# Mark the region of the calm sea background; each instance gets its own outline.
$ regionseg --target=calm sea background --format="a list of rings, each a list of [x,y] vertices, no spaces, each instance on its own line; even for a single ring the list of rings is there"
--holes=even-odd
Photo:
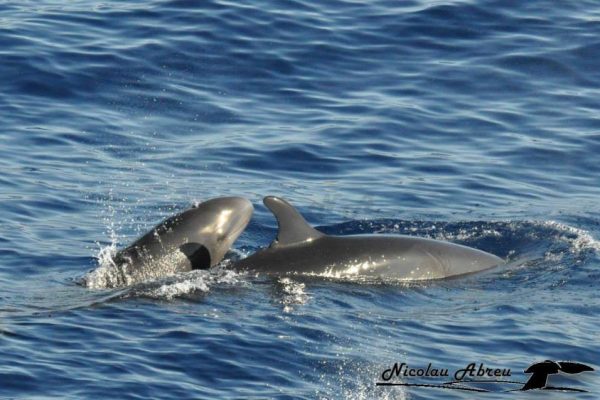
[[[513,393],[486,394],[417,387],[376,387],[382,371],[399,361],[413,366],[458,369],[471,362],[512,369],[512,380],[526,381],[523,369],[536,360],[575,360],[600,368],[598,282],[600,274],[600,6],[597,1],[288,1],[236,2],[224,0],[72,1],[0,1],[0,398],[153,398],[502,399],[522,397]],[[100,251],[123,246],[167,216],[205,198],[241,194],[255,203],[255,218],[235,245],[234,256],[241,257],[269,243],[275,235],[276,222],[260,202],[263,195],[281,195],[295,204],[311,223],[332,234],[399,233],[444,239],[486,250],[509,260],[508,266],[462,279],[415,284],[306,278],[271,279],[219,270],[196,272],[123,290],[89,289],[76,284],[83,274],[97,266]],[[549,392],[528,394],[528,398],[598,398],[600,378],[596,372],[552,378],[551,384],[584,388],[589,394]],[[494,390],[519,388],[507,383]]]

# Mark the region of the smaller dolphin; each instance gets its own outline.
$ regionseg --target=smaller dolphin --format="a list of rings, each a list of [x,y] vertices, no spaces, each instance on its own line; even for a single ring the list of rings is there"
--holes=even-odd
[[[269,195],[263,201],[276,217],[279,229],[276,240],[271,243],[270,247],[261,250],[233,264],[235,270],[250,270],[270,274],[306,274],[338,277],[355,275],[381,277],[403,280],[419,280],[447,278],[481,271],[504,264],[503,260],[496,256],[483,251],[452,243],[423,238],[400,235],[366,235],[336,236],[326,235],[310,226],[292,205],[283,199]]]
[[[239,197],[223,197],[209,200],[165,220],[126,248],[116,253],[108,267],[101,267],[84,276],[83,282],[86,286],[101,287],[119,287],[197,269],[207,269],[220,262],[233,243],[246,227],[253,213],[253,206],[249,200]]]

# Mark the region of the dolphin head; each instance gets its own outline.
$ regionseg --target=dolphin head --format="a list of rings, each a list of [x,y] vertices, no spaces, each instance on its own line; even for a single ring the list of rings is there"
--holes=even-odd
[[[253,212],[253,207],[250,201],[239,197],[224,197],[208,200],[166,219],[127,247],[119,251],[110,259],[110,263],[101,266],[84,277],[82,283],[89,287],[115,287],[128,285],[195,269],[207,269],[219,263],[249,222]]]
[[[440,270],[440,277],[453,276],[457,276],[474,273],[486,270],[506,264],[506,261],[497,256],[478,249],[473,248],[453,243],[443,242],[437,242],[432,248],[439,248],[439,252],[431,252],[437,255],[436,259],[442,267]],[[435,246],[439,243],[441,246]]]
[[[212,199],[201,203],[177,216],[176,220],[177,230],[183,231],[187,240],[178,247],[190,260],[194,269],[204,269],[215,265],[221,261],[226,253],[238,237],[242,233],[249,222],[253,213],[252,203],[246,199],[239,197],[222,197]]]

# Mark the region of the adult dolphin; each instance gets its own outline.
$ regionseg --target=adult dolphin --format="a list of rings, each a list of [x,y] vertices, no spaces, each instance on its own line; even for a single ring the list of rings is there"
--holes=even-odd
[[[430,239],[400,235],[366,235],[336,236],[326,235],[310,226],[292,205],[281,198],[268,195],[263,201],[276,217],[279,229],[276,240],[271,243],[270,247],[261,250],[234,264],[233,268],[240,270],[250,270],[268,274],[312,274],[338,277],[355,275],[381,277],[403,280],[419,280],[447,278],[482,271],[505,263],[501,258],[483,251],[456,244]]]
[[[108,263],[89,273],[82,279],[85,286],[100,287],[114,287],[125,286],[157,278],[197,269],[207,269],[221,261],[233,243],[246,227],[253,213],[252,202],[240,197],[223,197],[209,200],[165,220],[110,259]]]

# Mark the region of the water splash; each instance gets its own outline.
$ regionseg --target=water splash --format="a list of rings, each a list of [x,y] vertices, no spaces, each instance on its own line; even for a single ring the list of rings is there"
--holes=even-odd
[[[168,278],[164,278],[135,287],[125,296],[128,297],[147,297],[155,299],[171,300],[189,295],[200,293],[208,293],[213,286],[234,286],[244,283],[240,278],[240,274],[232,270],[226,268],[225,265],[220,264],[208,270],[197,270],[184,273]]]
[[[106,246],[101,246],[99,243],[99,248],[97,256],[98,267],[87,273],[81,278],[80,283],[90,289],[102,289],[116,286],[120,279],[122,273],[114,260],[114,258],[117,252],[117,245],[115,240]]]
[[[324,399],[341,398],[355,400],[363,400],[376,398],[386,400],[405,400],[409,398],[408,392],[406,387],[378,387],[374,383],[381,372],[381,365],[369,363],[357,362],[345,358],[344,354],[336,354],[338,359],[324,362],[324,367],[332,371],[319,374],[319,381],[320,385],[323,389],[316,393],[318,399]],[[332,387],[336,388],[336,394],[328,393]]]
[[[281,296],[279,301],[284,306],[283,311],[287,313],[294,311],[294,305],[302,305],[307,303],[309,299],[309,296],[306,292],[306,285],[303,283],[295,281],[288,277],[282,277],[277,280],[277,287]]]

